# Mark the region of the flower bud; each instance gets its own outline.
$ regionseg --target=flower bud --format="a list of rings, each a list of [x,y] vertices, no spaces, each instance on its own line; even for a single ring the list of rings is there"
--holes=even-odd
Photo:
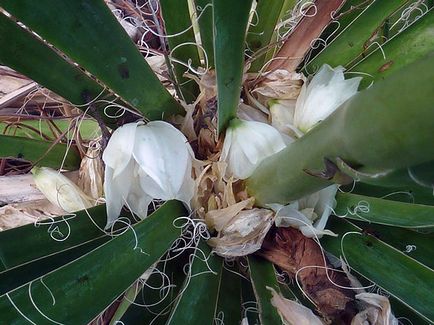
[[[33,178],[37,187],[51,203],[61,208],[67,212],[73,212],[89,208],[93,206],[92,199],[87,196],[79,187],[60,172],[47,167],[34,167],[32,170]]]
[[[225,161],[228,165],[227,172],[227,176],[232,176],[238,179],[245,179],[249,177],[260,163],[266,158],[284,149],[286,145],[283,137],[277,130],[268,124],[254,121],[246,121],[238,119],[233,119],[226,131],[223,147],[221,152],[220,161]]]

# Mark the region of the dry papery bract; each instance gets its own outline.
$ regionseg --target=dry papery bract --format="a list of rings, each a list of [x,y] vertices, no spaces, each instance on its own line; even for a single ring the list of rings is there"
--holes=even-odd
[[[282,324],[287,325],[322,325],[324,324],[319,317],[314,314],[310,309],[294,301],[285,298],[274,289],[270,287],[266,287],[272,294],[271,304],[277,309],[282,321]]]
[[[226,257],[243,256],[253,253],[261,247],[262,242],[271,226],[274,219],[274,213],[270,210],[253,208],[254,198],[247,198],[240,182],[233,183],[232,177],[225,181],[225,176],[226,162],[211,162],[204,170],[196,181],[197,187],[197,191],[193,201],[193,206],[200,217],[204,219],[209,229],[218,233],[207,242],[214,248],[214,251],[218,254]]]
[[[50,219],[65,214],[65,211],[50,202],[46,199],[42,199],[25,202],[9,204],[0,208],[0,231],[4,231],[10,229],[45,220],[46,219]]]
[[[357,314],[352,320],[351,325],[363,325],[367,324],[374,325],[397,325],[400,323],[398,321],[392,313],[390,303],[387,297],[378,294],[370,293],[361,293],[356,295],[356,299],[360,301],[362,305],[365,309]]]
[[[357,314],[351,321],[351,325],[398,325],[398,321],[392,313],[388,298],[374,293],[359,293],[355,298],[361,302],[361,306],[365,309]],[[286,325],[321,325],[325,323],[308,308],[300,304],[295,301],[284,298],[281,294],[276,292],[273,288],[267,287],[267,289],[271,291],[272,295],[271,303],[275,306],[282,320],[282,323]]]
[[[271,72],[263,74],[262,81],[260,85],[252,90],[252,93],[257,95],[258,100],[266,106],[268,100],[273,99],[296,99],[300,92],[302,86],[305,80],[306,80],[303,74],[293,72],[289,72],[286,70],[276,70]]]
[[[102,153],[102,149],[99,143],[100,139],[97,139],[90,142],[87,151],[85,155],[82,159],[79,170],[79,175],[77,185],[89,196],[96,200],[100,199],[103,195],[103,190],[104,168],[103,163],[101,157]]]

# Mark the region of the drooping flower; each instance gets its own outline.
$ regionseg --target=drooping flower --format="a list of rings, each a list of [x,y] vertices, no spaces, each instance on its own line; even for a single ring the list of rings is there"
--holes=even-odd
[[[291,227],[299,229],[306,237],[322,237],[322,235],[328,235],[337,236],[329,230],[324,230],[329,217],[336,203],[335,201],[335,197],[337,190],[337,185],[332,185],[296,201],[288,205],[284,206],[277,204],[270,205],[271,208],[276,211],[275,225],[279,227]]]
[[[245,179],[249,177],[260,163],[266,158],[284,149],[286,145],[283,137],[277,130],[268,124],[254,121],[246,121],[238,119],[233,119],[226,131],[223,147],[221,152],[220,161],[224,161],[228,163],[227,172],[227,176],[233,176],[238,179]]]
[[[89,208],[93,206],[93,200],[89,197],[74,183],[61,173],[48,167],[34,167],[32,170],[33,178],[37,187],[51,203],[59,207],[67,212],[73,212]]]
[[[356,94],[360,82],[362,78],[358,77],[347,79],[344,78],[344,69],[341,65],[333,69],[328,65],[323,65],[316,75],[312,79],[309,83],[304,84],[298,97],[294,108],[291,102],[283,100],[273,101],[270,108],[272,116],[273,125],[283,125],[292,130],[299,136],[307,132],[320,122],[325,119],[337,109],[342,104],[351,97]],[[281,112],[287,108],[288,112]],[[278,105],[272,109],[273,105]]]
[[[124,205],[141,218],[146,217],[148,206],[153,199],[167,200],[177,199],[189,205],[194,193],[194,181],[191,175],[192,165],[194,154],[185,136],[177,129],[167,122],[159,121],[154,121],[146,124],[140,123],[131,123],[118,128],[113,134],[103,154],[103,159],[106,165],[104,187],[107,205],[108,227],[115,221]]]

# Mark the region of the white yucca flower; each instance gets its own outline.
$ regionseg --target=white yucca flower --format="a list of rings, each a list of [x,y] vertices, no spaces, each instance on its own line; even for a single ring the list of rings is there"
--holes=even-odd
[[[106,165],[104,187],[108,215],[107,228],[118,218],[123,205],[127,206],[134,213],[143,218],[147,216],[148,206],[153,199],[167,200],[177,199],[189,205],[194,193],[195,184],[191,175],[192,165],[194,154],[185,136],[177,129],[167,122],[159,121],[154,121],[146,124],[140,123],[129,123],[117,129],[113,134],[103,154],[103,159]]]
[[[260,163],[266,158],[284,149],[286,145],[283,136],[275,128],[265,123],[253,121],[246,121],[238,119],[233,119],[226,131],[223,147],[221,152],[220,161],[224,161],[228,164],[227,171],[227,175],[235,177],[237,179],[245,179],[249,177]]]
[[[273,101],[270,108],[273,124],[285,128],[295,131],[296,135],[300,136],[307,132],[320,122],[325,119],[337,109],[342,104],[351,97],[356,94],[360,82],[362,78],[358,77],[349,79],[344,78],[344,69],[341,65],[333,69],[328,65],[323,65],[310,82],[304,84],[298,97],[294,107],[292,101],[282,100]]]
[[[326,223],[336,204],[335,197],[337,190],[337,185],[332,185],[296,201],[288,205],[284,206],[277,204],[271,204],[270,207],[276,211],[275,225],[279,227],[293,227],[298,229],[307,237],[311,238],[316,237],[320,238],[324,235],[328,235],[337,236],[329,230],[325,230]]]
[[[47,167],[34,167],[31,171],[37,188],[40,190],[51,203],[70,213],[89,208],[93,206],[93,200],[89,197],[74,183],[60,172]]]

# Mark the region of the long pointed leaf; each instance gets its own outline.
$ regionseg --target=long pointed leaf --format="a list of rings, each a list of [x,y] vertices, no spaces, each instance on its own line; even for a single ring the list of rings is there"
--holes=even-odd
[[[214,55],[217,81],[218,115],[218,123],[219,133],[225,130],[230,120],[236,117],[236,113],[240,99],[242,76],[243,72],[244,54],[244,43],[250,9],[252,4],[252,0],[240,0],[235,2],[231,0],[213,0],[213,7],[214,33]]]
[[[211,254],[210,248],[204,243],[200,243],[198,248],[195,252],[191,268],[191,274],[187,275],[186,281],[182,290],[182,294],[179,298],[174,307],[172,314],[167,322],[167,325],[171,324],[175,325],[180,324],[213,324],[216,312],[222,273],[222,269],[223,259],[217,256]]]
[[[328,64],[334,67],[340,65],[347,65],[358,56],[366,51],[371,45],[370,40],[378,33],[380,28],[388,16],[405,4],[406,0],[389,0],[387,1],[375,0],[349,25],[322,51],[310,62],[307,68],[307,72],[313,72],[320,68],[323,64]]]
[[[238,273],[238,269],[237,265],[233,266],[224,265],[223,268],[220,288],[216,315],[216,319],[221,320],[223,324],[240,324],[241,320],[241,277]]]
[[[242,279],[241,284],[242,308],[243,315],[242,316],[243,318],[247,318],[249,324],[255,325],[260,324],[259,315],[258,303],[256,299],[253,287],[251,281],[246,279]]]
[[[434,240],[434,233],[432,233],[432,228],[428,230],[409,230],[407,229],[355,221],[353,223],[366,231],[368,231],[376,236],[382,241],[390,245],[421,263],[434,270],[434,262],[432,258],[434,252],[434,248],[433,244]]]
[[[194,0],[196,7],[196,14],[198,18],[199,16],[198,22],[200,33],[200,37],[202,45],[207,55],[209,64],[212,68],[214,65],[214,60],[213,25],[212,0]]]
[[[261,49],[265,50],[263,54],[254,59],[251,66],[250,71],[255,72],[259,71],[263,66],[265,59],[266,49],[270,42],[277,22],[283,7],[285,0],[265,1],[258,1],[256,9],[256,13],[253,19],[253,25],[249,28],[246,40],[249,49],[254,53]]]
[[[197,68],[200,64],[198,50],[195,44],[195,37],[190,16],[188,5],[188,0],[160,0],[160,1],[166,32],[168,36],[167,41],[172,52],[172,57],[186,64],[191,64],[192,68]],[[192,102],[196,98],[199,89],[197,84],[192,80],[184,77],[183,75],[188,69],[186,66],[173,62],[176,78],[177,88],[181,89],[182,97],[188,102]]]
[[[105,84],[123,99],[138,109],[149,119],[161,119],[162,113],[170,114],[182,112],[182,109],[160,82],[126,33],[102,0],[80,0],[74,1],[60,0],[56,1],[44,0],[36,2],[29,0],[17,2],[13,0],[1,0],[0,5],[7,11],[57,48],[62,51]]]
[[[432,194],[432,189],[426,188],[422,188],[418,186],[410,186],[390,187],[374,186],[369,184],[361,183],[356,183],[352,192],[352,193],[362,195],[373,197],[382,198],[386,198],[389,200],[398,201],[408,203],[413,203],[425,205],[434,205],[434,198]],[[347,187],[346,190],[350,191],[352,189]]]
[[[109,94],[104,88],[78,68],[72,65],[36,37],[19,26],[14,22],[3,14],[0,14],[0,62],[27,76],[73,103],[83,110],[87,109],[90,102],[95,99],[112,100],[114,96]],[[99,115],[103,118],[108,125],[113,125],[115,121],[101,112]],[[90,115],[94,115],[93,110],[86,110]]]
[[[80,245],[40,259],[12,268],[0,273],[0,296],[20,286],[44,275],[76,259],[101,245],[111,239],[107,235],[90,241]]]
[[[192,250],[186,250],[180,257],[178,252],[174,253],[168,252],[162,259],[156,267],[158,271],[153,272],[142,288],[134,302],[123,316],[121,320],[124,324],[146,324],[161,325],[165,324],[170,314],[173,305],[178,294],[182,288],[186,277],[184,271],[184,267],[188,262],[188,258]],[[169,258],[174,255],[178,256],[175,258]],[[167,279],[163,278],[167,275]],[[163,261],[168,258],[168,261]]]
[[[142,273],[161,257],[171,244],[180,235],[180,230],[172,224],[176,218],[185,214],[185,210],[179,202],[169,201],[146,219],[129,230],[100,247],[71,263],[28,284],[0,297],[0,313],[5,324],[20,324],[26,319],[37,324],[47,323],[47,319],[57,322],[73,324],[87,324],[129,287]]]
[[[84,211],[79,211],[72,215],[54,218],[51,220],[44,220],[35,224],[31,224],[1,232],[0,233],[0,260],[2,263],[0,271],[6,270],[17,266],[55,253],[76,246],[93,239],[104,235],[103,228],[106,222],[105,204],[87,210],[88,214]]]
[[[7,158],[13,158],[24,159],[33,162],[38,162],[38,165],[55,168],[62,167],[66,169],[76,169],[79,167],[81,159],[77,149],[73,146],[68,147],[66,144],[57,144],[53,145],[52,143],[46,141],[30,139],[29,138],[0,135],[0,157]]]
[[[398,227],[413,228],[427,228],[434,227],[434,206],[423,205],[406,203],[347,193],[339,193],[336,198],[337,200],[337,205],[334,212],[339,215],[344,215],[348,218],[353,219]]]
[[[281,319],[276,308],[271,304],[272,292],[265,287],[271,287],[278,292],[281,292],[277,281],[273,264],[261,258],[254,256],[249,256],[248,260],[249,262],[249,268],[253,286],[258,303],[259,311],[259,315],[262,325],[272,325],[281,323]]]
[[[340,236],[335,238],[330,236],[323,237],[321,242],[326,249],[336,256],[345,256],[350,267],[369,279],[382,288],[387,291],[427,319],[433,321],[434,319],[434,313],[432,307],[434,304],[434,297],[432,294],[432,289],[434,285],[434,272],[429,268],[409,257],[402,252],[390,246],[373,236],[360,233],[361,229],[352,225],[346,221],[334,218],[332,223],[328,226]]]
[[[434,10],[432,9],[410,26],[387,42],[380,48],[371,53],[365,58],[350,69],[352,71],[365,73],[370,75],[362,80],[361,87],[369,86],[373,80],[380,80],[385,78],[395,71],[421,58],[430,52],[434,51]]]

